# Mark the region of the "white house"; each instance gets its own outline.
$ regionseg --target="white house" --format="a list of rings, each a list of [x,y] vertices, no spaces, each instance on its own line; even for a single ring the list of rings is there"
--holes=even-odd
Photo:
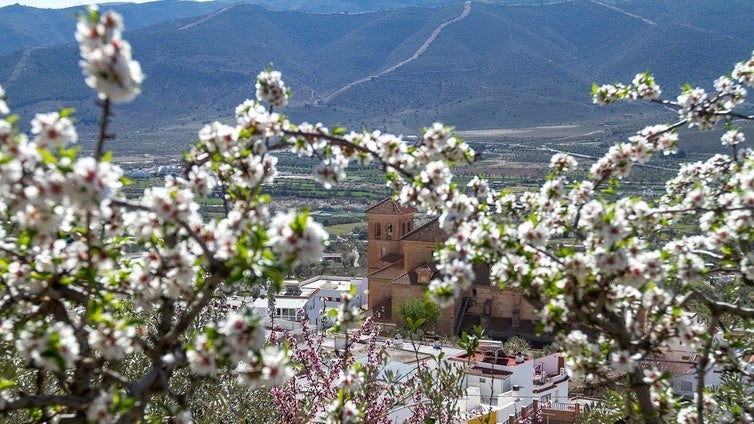
[[[473,416],[474,409],[482,411],[496,411],[497,423],[508,422],[510,416],[519,416],[525,411],[531,409],[535,400],[541,405],[553,403],[568,403],[569,378],[565,370],[564,355],[554,354],[535,359],[519,355],[509,355],[497,349],[480,351],[470,358],[465,352],[450,359],[469,366],[466,377],[467,397],[463,404],[466,408],[465,414]]]
[[[360,307],[366,304],[366,279],[362,277],[317,276],[300,282],[296,280],[286,280],[280,293],[275,295],[273,317],[277,325],[288,326],[287,323],[294,322],[300,322],[305,316],[311,324],[321,328],[331,325],[327,316],[327,310],[337,308],[341,305],[345,293],[350,291],[351,286],[356,287],[356,301]],[[229,297],[228,303],[232,308],[243,304],[252,307],[255,315],[270,319],[269,298],[264,289],[258,298]]]
[[[647,358],[644,362],[656,368],[662,372],[667,372],[671,374],[670,386],[677,395],[692,398],[696,392],[698,382],[697,377],[700,358],[695,347],[683,342],[682,338],[678,337],[669,340],[666,349],[654,358]],[[704,370],[704,383],[706,387],[716,387],[722,383],[723,370],[711,364]],[[686,314],[689,321],[695,326],[700,324],[696,315]],[[713,337],[719,338],[723,335],[717,332]]]

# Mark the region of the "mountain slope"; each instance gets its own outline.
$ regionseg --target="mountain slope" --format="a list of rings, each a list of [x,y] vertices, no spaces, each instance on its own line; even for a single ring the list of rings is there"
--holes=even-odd
[[[247,4],[231,5],[204,15],[175,20],[128,32],[127,36],[147,76],[142,93],[133,104],[118,105],[119,117],[115,120],[122,149],[178,151],[188,146],[174,141],[192,139],[203,122],[230,117],[235,106],[253,94],[253,76],[272,62],[296,93],[286,111],[294,121],[307,120],[409,133],[438,119],[462,129],[540,125],[623,119],[645,119],[636,112],[647,113],[647,108],[627,105],[606,109],[593,106],[588,95],[592,82],[630,81],[637,72],[652,71],[669,94],[685,82],[710,86],[713,77],[729,72],[733,63],[749,55],[754,45],[731,35],[691,25],[671,23],[669,15],[646,17],[641,10],[582,0],[556,4],[511,6],[474,2],[467,17],[447,25],[420,56],[391,72],[375,78],[368,78],[412,56],[441,24],[459,16],[464,7],[461,3],[438,8],[409,8],[357,14],[321,14],[271,11]],[[19,51],[0,57],[0,79],[12,101],[11,105],[27,123],[33,112],[73,105],[83,132],[92,131],[98,113],[91,91],[83,85],[76,45]],[[340,93],[326,102],[320,101],[344,85],[366,78],[365,82]],[[754,40],[754,28],[749,28],[749,40]]]
[[[6,54],[27,48],[56,46],[74,41],[74,33],[76,26],[75,16],[82,11],[83,7],[77,7],[62,9],[44,9],[14,5],[0,8],[0,55]],[[128,31],[150,26],[162,22],[193,16],[201,16],[226,6],[226,2],[221,1],[205,2],[189,2],[173,0],[163,0],[163,1],[140,4],[118,4],[114,6],[124,17]],[[102,5],[102,10],[108,10],[113,7]]]

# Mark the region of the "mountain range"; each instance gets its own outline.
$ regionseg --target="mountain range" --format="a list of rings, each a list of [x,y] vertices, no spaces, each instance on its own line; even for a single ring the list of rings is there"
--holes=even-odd
[[[365,127],[412,134],[437,119],[463,130],[604,122],[622,125],[654,119],[664,113],[660,107],[628,105],[604,108],[593,105],[589,96],[592,83],[629,82],[637,72],[651,71],[668,94],[674,96],[685,82],[710,88],[715,77],[730,72],[734,63],[748,57],[754,48],[754,1],[728,0],[712,6],[705,0],[643,0],[608,2],[581,0],[551,3],[470,2],[455,3],[427,0],[421,3],[394,0],[389,7],[365,13],[349,8],[338,10],[328,1],[305,2],[311,9],[328,13],[294,10],[271,10],[254,4],[222,2],[190,2],[171,0],[152,3],[112,5],[125,18],[128,40],[147,77],[141,94],[133,103],[118,106],[114,127],[119,139],[117,148],[127,152],[178,152],[186,148],[204,122],[232,119],[234,107],[254,94],[254,75],[272,63],[295,93],[285,112],[296,122],[307,120],[359,129]],[[94,130],[98,113],[92,92],[84,84],[73,34],[75,28],[74,9],[49,10],[10,6],[0,9],[0,84],[5,88],[12,108],[27,122],[35,112],[74,106],[83,140]],[[278,9],[297,9],[295,0],[278,3]],[[421,6],[404,7],[407,2]]]

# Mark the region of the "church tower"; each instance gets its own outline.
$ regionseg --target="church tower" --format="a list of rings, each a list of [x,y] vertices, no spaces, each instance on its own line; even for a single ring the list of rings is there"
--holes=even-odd
[[[417,212],[416,208],[403,206],[392,199],[386,199],[366,210],[368,231],[367,266],[369,297],[369,309],[379,311],[383,318],[390,318],[391,313],[390,307],[392,300],[390,281],[403,273],[403,262],[404,254],[403,245],[400,238],[414,230],[414,216]]]
[[[398,202],[389,198],[373,206],[365,211],[367,217],[368,235],[367,267],[369,274],[394,262],[404,255],[400,238],[413,230],[414,216],[418,210],[412,207],[401,206]]]

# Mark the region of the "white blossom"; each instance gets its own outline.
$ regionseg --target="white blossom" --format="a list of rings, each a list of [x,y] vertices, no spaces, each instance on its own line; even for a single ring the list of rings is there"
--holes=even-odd
[[[62,116],[57,112],[50,112],[52,113],[37,114],[32,121],[32,134],[36,135],[33,141],[41,148],[60,147],[65,147],[69,144],[76,143],[78,138],[76,130],[71,120]]]
[[[732,73],[732,77],[736,79],[740,82],[746,85],[750,86],[754,86],[754,52],[752,52],[752,57],[745,61],[740,62],[736,64]]]
[[[430,299],[442,308],[452,305],[460,292],[458,285],[453,281],[449,279],[433,279],[428,286],[428,291]]]
[[[10,113],[10,110],[7,104],[5,92],[1,84],[0,87],[0,115],[2,115]]]
[[[733,130],[729,130],[725,132],[721,138],[722,145],[725,146],[731,145],[736,145],[741,143],[745,141],[744,134],[740,131],[735,129]]]
[[[16,341],[17,349],[31,359],[35,366],[54,371],[63,371],[72,367],[79,354],[79,345],[72,327],[62,322],[56,322],[45,329],[29,330],[23,330]]]
[[[643,356],[639,353],[632,353],[625,350],[620,350],[615,352],[611,353],[610,358],[612,367],[617,371],[622,372],[631,372],[639,365],[639,361]]]
[[[264,348],[262,355],[262,370],[261,375],[264,382],[269,385],[274,386],[279,386],[293,376],[293,371],[289,364],[289,360],[285,352],[280,349],[270,348]]]
[[[325,159],[315,168],[314,174],[315,180],[322,184],[326,189],[330,189],[336,184],[346,178],[345,170],[348,165],[348,160],[340,153],[340,149],[334,146],[332,156]]]
[[[199,140],[204,143],[210,153],[217,152],[224,156],[231,157],[238,153],[239,148],[238,143],[238,138],[239,132],[237,128],[216,121],[202,127],[199,133]]]
[[[94,329],[89,334],[89,344],[93,347],[106,359],[113,360],[121,360],[125,355],[134,351],[133,340],[136,334],[135,328],[124,322],[114,321],[109,322],[104,322]]]
[[[194,342],[194,348],[187,350],[186,357],[189,363],[189,366],[195,374],[203,376],[212,375],[217,370],[216,359],[217,352],[210,348],[210,345],[206,335],[200,335]]]
[[[356,392],[361,386],[364,382],[365,377],[363,372],[355,370],[352,366],[346,369],[341,371],[338,377],[338,386],[342,388],[345,392]]]
[[[577,161],[570,154],[564,153],[555,153],[551,158],[549,167],[559,172],[564,171],[570,171],[574,170],[577,166]]]
[[[90,8],[88,13],[81,13],[77,29],[76,38],[79,44],[82,59],[80,65],[87,76],[86,83],[98,92],[100,98],[116,102],[125,102],[131,100],[140,93],[140,84],[145,80],[139,62],[132,60],[130,44],[121,38],[122,28],[122,18],[118,14],[111,12],[100,14],[96,8]]]
[[[361,416],[358,406],[351,399],[341,403],[341,399],[337,399],[328,406],[326,422],[328,424],[355,424],[363,422]]]
[[[647,100],[653,100],[658,98],[662,92],[659,86],[655,82],[653,77],[649,73],[636,74],[632,82],[632,84],[637,93],[638,97]]]
[[[287,105],[288,95],[287,90],[284,83],[281,78],[281,73],[278,71],[272,71],[268,70],[259,73],[256,78],[256,82],[255,86],[257,99],[261,101],[267,101],[271,106],[280,107]]]
[[[88,421],[97,423],[112,422],[115,417],[111,411],[114,406],[113,393],[102,391],[92,402],[87,410],[87,419]]]
[[[620,99],[624,99],[631,100],[630,96],[626,97],[629,91],[627,87],[621,84],[607,84],[600,86],[594,86],[592,92],[593,101],[595,104],[606,105]]]
[[[303,216],[297,215],[295,211],[283,212],[273,217],[268,230],[268,235],[271,247],[282,256],[282,260],[292,260],[303,264],[315,262],[320,260],[326,243],[328,239],[328,234],[321,225],[315,222],[307,215]]]

